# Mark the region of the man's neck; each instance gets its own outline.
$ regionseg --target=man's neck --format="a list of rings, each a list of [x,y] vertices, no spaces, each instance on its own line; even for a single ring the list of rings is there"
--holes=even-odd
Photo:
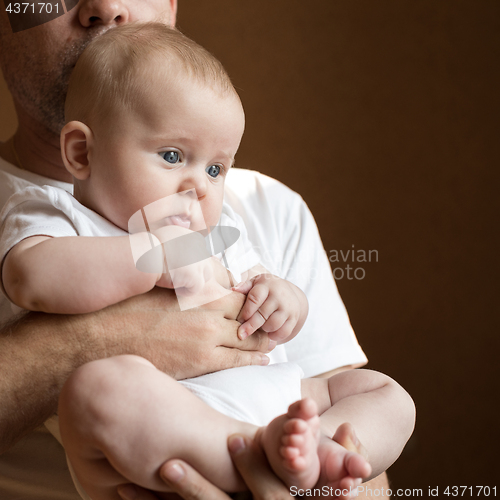
[[[48,130],[42,125],[26,115],[23,111],[17,108],[19,125],[14,137],[10,139],[9,144],[5,143],[1,149],[0,154],[4,159],[13,163],[20,168],[47,177],[61,181],[72,182],[72,177],[65,168],[61,158],[59,136]],[[14,149],[10,141],[14,140]]]

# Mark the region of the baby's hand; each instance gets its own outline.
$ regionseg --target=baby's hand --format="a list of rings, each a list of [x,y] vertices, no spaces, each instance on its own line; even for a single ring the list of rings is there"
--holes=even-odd
[[[270,274],[261,274],[236,286],[233,290],[247,295],[245,303],[237,319],[242,323],[238,330],[239,339],[243,339],[255,332],[259,328],[268,333],[271,340],[275,340],[279,343],[291,338],[289,337],[298,333],[307,315],[307,300],[303,292],[292,283]]]
[[[156,284],[161,287],[178,289],[183,288],[189,295],[193,295],[199,293],[203,290],[205,283],[213,277],[213,269],[211,259],[205,259],[205,260],[192,264],[175,269],[161,275]]]

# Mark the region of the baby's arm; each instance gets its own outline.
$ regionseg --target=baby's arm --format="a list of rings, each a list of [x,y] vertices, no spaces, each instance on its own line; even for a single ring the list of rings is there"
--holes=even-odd
[[[139,294],[145,293],[153,288],[161,275],[153,273],[145,273],[136,269],[131,251],[131,243],[136,244],[139,248],[150,249],[150,236],[146,233],[140,233],[129,236],[109,237],[82,237],[78,236],[53,238],[45,236],[34,236],[21,241],[7,254],[2,267],[2,275],[3,285],[10,299],[17,305],[26,309],[53,313],[74,314],[92,312]]]
[[[238,318],[242,323],[238,330],[238,335],[242,340],[260,328],[264,331],[269,333],[269,338],[281,343],[291,340],[302,328],[308,313],[308,302],[304,293],[294,284],[271,274],[261,264],[250,269],[244,281],[232,289],[245,294],[247,298]]]

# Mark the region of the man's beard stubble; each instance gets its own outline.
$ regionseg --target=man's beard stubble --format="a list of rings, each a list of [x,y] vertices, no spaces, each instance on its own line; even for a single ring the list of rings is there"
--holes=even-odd
[[[79,57],[91,41],[107,30],[101,27],[89,31],[84,39],[76,40],[62,50],[58,56],[52,56],[52,60],[57,61],[50,67],[46,68],[46,61],[41,60],[36,54],[22,53],[22,59],[31,70],[28,74],[26,70],[19,72],[9,71],[9,64],[4,69],[4,76],[11,91],[20,105],[28,115],[40,123],[50,132],[58,136],[65,123],[64,108],[69,79]],[[28,48],[17,46],[15,51],[28,50]]]

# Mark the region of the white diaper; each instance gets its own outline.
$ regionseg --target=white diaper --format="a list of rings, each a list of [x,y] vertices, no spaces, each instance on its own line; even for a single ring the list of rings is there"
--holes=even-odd
[[[302,370],[296,363],[287,362],[264,366],[250,366],[234,368],[217,372],[192,379],[188,379],[179,382],[208,405],[220,412],[235,419],[259,426],[266,425],[276,417],[287,412],[289,405],[301,398],[301,380],[304,375]]]

